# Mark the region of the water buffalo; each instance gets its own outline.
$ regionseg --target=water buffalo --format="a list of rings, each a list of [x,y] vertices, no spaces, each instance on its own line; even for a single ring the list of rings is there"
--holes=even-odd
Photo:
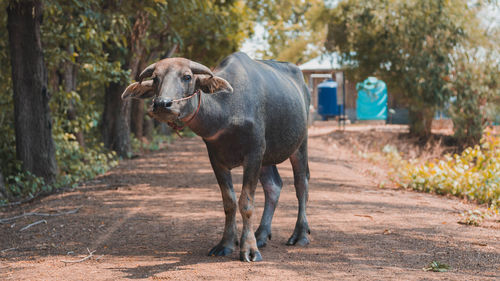
[[[204,140],[212,167],[221,190],[225,215],[225,227],[221,241],[209,251],[209,255],[224,256],[232,253],[238,243],[235,216],[238,205],[242,217],[243,227],[240,242],[240,260],[245,261],[258,261],[262,259],[258,248],[264,247],[271,236],[271,223],[283,183],[275,165],[289,159],[293,168],[295,189],[299,204],[297,221],[292,236],[287,240],[287,245],[305,245],[309,243],[308,235],[310,231],[306,216],[306,205],[308,198],[308,188],[309,172],[307,150],[308,120],[308,111],[310,103],[310,95],[300,70],[293,64],[274,61],[264,61],[253,60],[243,53],[234,53],[226,58],[212,71],[204,65],[182,58],[168,58],[157,62],[147,67],[140,75],[138,81],[128,86],[122,95],[122,99],[131,98],[145,98],[154,97],[149,113],[158,120],[168,123],[175,128],[180,123],[186,125]],[[252,217],[254,210],[254,195],[258,179],[262,183],[265,195],[265,205],[259,228],[254,232]],[[241,194],[237,205],[230,169],[243,165],[243,184]]]

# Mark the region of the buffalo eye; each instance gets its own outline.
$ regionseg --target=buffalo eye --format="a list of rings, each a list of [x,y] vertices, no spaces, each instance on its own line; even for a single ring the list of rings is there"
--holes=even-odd
[[[192,77],[190,77],[192,76],[187,74],[183,76],[182,79],[187,82],[191,80]]]
[[[152,78],[154,84],[158,84],[159,81],[158,76],[157,78],[156,76]]]

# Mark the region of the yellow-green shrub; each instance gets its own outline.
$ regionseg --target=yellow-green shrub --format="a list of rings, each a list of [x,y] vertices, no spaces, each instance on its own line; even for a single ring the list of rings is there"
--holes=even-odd
[[[437,159],[420,163],[415,160],[409,161],[402,158],[395,148],[388,146],[384,148],[384,152],[395,172],[395,182],[399,185],[408,188],[441,194],[449,194],[474,200],[480,203],[487,203],[497,210],[500,205],[500,138],[490,135],[488,132],[482,139],[480,144],[466,149],[460,154],[449,155],[445,155],[443,159]]]
[[[114,151],[106,151],[102,143],[98,143],[91,147],[81,147],[73,134],[68,133],[54,134],[54,138],[56,145],[56,158],[58,163],[59,173],[55,187],[64,186],[76,186],[79,181],[91,179],[106,172],[112,167],[117,165],[116,155]]]

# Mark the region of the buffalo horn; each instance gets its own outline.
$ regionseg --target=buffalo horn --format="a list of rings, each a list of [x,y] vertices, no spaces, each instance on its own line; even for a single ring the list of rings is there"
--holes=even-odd
[[[201,64],[196,62],[190,61],[190,68],[193,74],[206,74],[211,76],[212,77],[214,76],[210,69],[207,67]]]

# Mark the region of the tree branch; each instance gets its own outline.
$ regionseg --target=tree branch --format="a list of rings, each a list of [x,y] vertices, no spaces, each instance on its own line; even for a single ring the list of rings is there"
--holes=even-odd
[[[27,230],[28,229],[33,226],[43,223],[47,224],[47,221],[45,220],[39,220],[39,221],[32,223],[24,227],[19,230],[20,232],[23,231]]]

